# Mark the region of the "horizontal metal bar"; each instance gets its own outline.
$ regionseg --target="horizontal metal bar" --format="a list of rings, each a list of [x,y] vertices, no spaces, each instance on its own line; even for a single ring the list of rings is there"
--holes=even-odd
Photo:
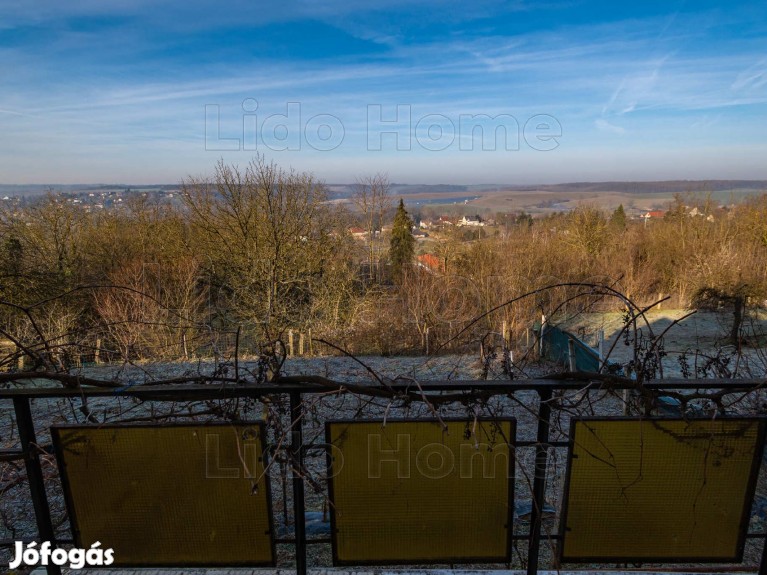
[[[24,454],[23,450],[17,449],[6,449],[4,450],[0,450],[0,461],[9,461],[24,460]],[[44,446],[37,446],[36,448],[40,453],[44,453],[48,455],[54,455],[53,446],[49,444]]]
[[[518,534],[514,534],[510,537],[514,540],[530,540],[530,532],[526,533]],[[767,534],[763,533],[748,533],[745,538],[754,539],[763,539],[767,538]],[[560,534],[552,534],[545,537],[545,539],[555,540],[559,540],[562,538]],[[519,522],[519,520],[516,521]]]
[[[531,534],[529,532],[525,534],[514,534],[511,536],[512,540],[528,540],[531,538]],[[558,534],[552,534],[541,538],[543,540],[560,540],[561,536]]]
[[[324,444],[318,445],[306,445],[303,449],[304,454],[309,457],[325,457],[328,447],[328,446]],[[538,446],[538,442],[531,440],[523,440],[517,441],[516,440],[509,442],[512,446],[525,448]],[[557,448],[565,448],[570,446],[570,442],[566,441],[548,441],[545,446]],[[275,447],[275,452],[286,452],[290,451],[290,447],[283,446]]]
[[[512,441],[511,444],[517,447],[533,447],[538,446],[538,442],[531,440],[526,440],[522,441]],[[550,447],[570,447],[570,442],[566,441],[549,441],[545,444]]]
[[[24,452],[19,449],[4,449],[0,451],[0,461],[6,461],[24,460]]]
[[[327,391],[335,386],[341,389],[351,386],[379,391],[412,392],[481,392],[508,393],[523,391],[556,390],[578,390],[588,386],[591,390],[610,389],[619,390],[637,388],[637,383],[601,377],[590,379],[584,376],[576,379],[547,378],[504,381],[462,380],[424,381],[417,387],[412,384],[393,382],[386,387],[379,385],[370,385],[368,381],[352,382],[328,382],[321,384],[309,381],[297,381],[293,377],[289,383],[252,384],[214,383],[200,384],[140,385],[111,388],[102,387],[60,388],[56,387],[36,388],[17,388],[0,390],[0,399],[28,398],[99,397],[134,397],[149,400],[180,400],[223,399],[243,397],[257,397],[294,392],[307,393],[318,393]],[[739,379],[668,379],[643,383],[643,389],[658,391],[667,390],[706,390],[719,389],[731,392],[748,392],[767,388],[763,379]]]
[[[332,544],[332,538],[315,538],[313,539],[307,539],[306,544]],[[295,544],[295,538],[278,538],[274,540],[276,544]],[[515,534],[510,537],[514,540],[526,540],[530,538],[530,533],[525,534]],[[558,540],[562,537],[557,534],[553,534],[546,539]]]
[[[332,544],[332,538],[315,538],[313,539],[306,539],[305,543],[308,545],[311,544]],[[296,543],[295,538],[275,538],[275,544],[288,544],[295,545]]]

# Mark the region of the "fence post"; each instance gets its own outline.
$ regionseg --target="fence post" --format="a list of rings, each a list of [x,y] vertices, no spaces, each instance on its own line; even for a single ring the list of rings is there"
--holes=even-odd
[[[302,402],[300,392],[290,392],[291,444],[292,463],[291,470],[293,494],[294,527],[295,535],[296,569],[297,575],[306,575],[307,570],[306,559],[305,503],[304,497],[303,468],[303,461]]]
[[[539,399],[538,422],[536,445],[536,451],[533,488],[533,499],[530,520],[530,537],[527,562],[527,575],[537,575],[541,535],[542,513],[545,503],[546,475],[548,456],[551,408],[549,402],[552,397],[552,391],[549,387],[538,390]]]
[[[292,357],[294,354],[294,352],[293,330],[289,329],[288,334],[288,356]]]
[[[299,357],[304,355],[304,334],[305,333],[301,332],[299,334],[298,353]]]
[[[767,575],[767,537],[763,546],[762,553],[758,575]]]
[[[308,343],[309,355],[312,356],[314,355],[313,351],[313,347],[312,336],[311,328],[309,328],[308,331]]]
[[[56,547],[55,535],[51,519],[50,510],[45,489],[44,478],[37,451],[37,441],[35,436],[34,425],[28,398],[14,398],[13,401],[21,445],[23,452],[27,475],[40,541],[50,541],[52,548]],[[61,575],[60,567],[50,562],[46,569],[47,575]]]
[[[96,341],[96,347],[94,353],[94,363],[99,365],[100,361],[101,340],[101,338],[97,338]]]

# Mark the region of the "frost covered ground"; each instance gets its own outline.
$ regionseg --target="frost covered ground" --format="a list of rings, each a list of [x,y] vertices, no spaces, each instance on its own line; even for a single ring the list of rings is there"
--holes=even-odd
[[[766,312],[752,313],[744,322],[742,328],[743,343],[739,350],[726,340],[732,321],[732,314],[724,312],[698,311],[688,316],[692,310],[677,309],[673,310],[653,309],[644,314],[647,321],[639,320],[637,326],[644,336],[665,334],[663,350],[667,353],[663,360],[665,378],[683,377],[683,371],[679,359],[684,353],[691,369],[691,377],[702,376],[695,368],[704,368],[709,359],[718,356],[727,361],[727,367],[731,372],[737,370],[742,377],[761,377],[767,374],[767,316]],[[622,313],[584,313],[564,322],[564,327],[576,335],[582,334],[585,342],[596,347],[598,330],[604,331],[604,351],[615,362],[624,364],[632,359],[634,346],[625,344],[621,333],[625,324]]]
[[[399,377],[417,381],[442,380],[477,380],[482,376],[484,367],[477,355],[451,355],[434,357],[360,357],[359,361],[345,357],[289,358],[283,367],[284,375],[319,375],[342,382],[376,383],[370,369],[380,377],[394,380]],[[388,399],[348,394],[340,395],[309,395],[306,399],[305,440],[308,445],[319,445],[324,439],[324,422],[330,419],[434,418],[434,411],[421,403],[405,405],[392,404]],[[438,406],[437,413],[442,417],[515,417],[518,423],[517,440],[535,440],[538,400],[536,392],[519,391],[512,394],[496,396],[485,402],[472,401]],[[95,422],[118,422],[144,419],[173,411],[183,415],[168,421],[189,418],[206,421],[221,420],[220,415],[202,414],[210,405],[165,404],[154,402],[141,403],[131,399],[104,398],[87,402]],[[125,385],[136,385],[183,375],[210,374],[217,366],[211,361],[88,367],[79,372],[86,376],[118,381]],[[566,393],[559,399],[552,420],[551,441],[566,440],[572,416],[577,415],[621,415],[623,408],[622,398],[611,392],[585,391]],[[32,510],[26,484],[22,483],[6,492],[0,502],[0,512],[5,526],[0,526],[0,538],[33,537],[35,532]],[[50,444],[49,425],[82,422],[86,419],[79,399],[35,400],[33,407],[40,444]],[[524,506],[530,504],[534,447],[519,447],[516,453],[515,499],[518,507],[515,528],[517,534],[525,533]],[[544,529],[556,532],[567,457],[566,448],[551,448],[548,472],[547,501],[554,511],[545,522]],[[274,466],[270,473],[276,526],[289,535],[292,519],[284,511],[292,509],[292,493],[286,488],[284,467]],[[326,507],[325,457],[323,452],[309,450],[306,463],[308,471],[319,479],[316,489],[306,488],[307,512],[321,514]],[[276,442],[287,421],[287,398],[283,397],[265,405],[255,402],[242,406],[244,418],[260,418],[267,415],[280,424],[270,430],[270,442]],[[693,324],[691,317],[668,333],[667,350],[673,345],[687,348],[692,342],[705,344],[702,328],[713,329],[715,319],[700,316]],[[68,538],[69,532],[55,461],[49,457],[42,462],[49,477],[49,498],[60,536]],[[5,449],[18,446],[18,438],[14,431],[13,411],[9,401],[0,401],[0,442]],[[614,318],[602,314],[585,327],[604,329],[608,340],[617,338],[621,325],[618,313]],[[331,565],[330,545],[320,544],[309,547],[309,565],[322,568]],[[279,566],[289,570],[294,558],[292,545],[278,545]],[[537,377],[558,368],[547,364],[531,364],[525,367],[525,377]],[[21,467],[1,463],[0,482],[12,481]],[[232,569],[178,571],[190,574],[241,574],[251,572]],[[660,331],[675,318],[673,314],[663,313],[653,318],[653,327]],[[758,560],[758,545],[750,543],[747,551],[750,562]],[[420,573],[424,571],[362,570],[354,573]],[[549,565],[551,546],[544,542],[541,565]],[[256,370],[257,362],[243,358],[240,362],[241,370]],[[503,378],[498,362],[491,366],[489,378]],[[613,358],[628,360],[620,341]],[[515,567],[524,553],[524,540],[515,553]],[[764,520],[755,515],[752,527],[759,531]],[[7,553],[0,549],[0,565],[7,564]],[[125,573],[120,571],[93,571],[97,573]],[[666,376],[674,374],[670,363]],[[39,381],[35,385],[48,385],[52,383]]]

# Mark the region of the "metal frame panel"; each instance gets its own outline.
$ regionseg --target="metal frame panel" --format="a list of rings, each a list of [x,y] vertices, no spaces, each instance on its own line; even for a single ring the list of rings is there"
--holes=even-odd
[[[645,418],[576,418],[571,421],[570,442],[560,532],[559,558],[561,562],[580,563],[617,562],[643,563],[742,562],[751,508],[762,458],[767,419],[730,417],[689,419],[649,417]],[[583,511],[575,509],[572,492],[575,473],[585,473],[584,463],[580,464],[580,455],[585,455],[595,462],[595,489],[602,490],[594,494],[595,498],[611,498],[607,508],[619,499],[628,502],[631,497],[633,506],[646,500],[645,509],[658,505],[664,496],[669,506],[669,517],[676,517],[680,524],[670,528],[659,519],[657,531],[666,526],[667,533],[658,533],[657,553],[610,552],[610,547],[616,548],[616,536],[632,519],[624,514],[606,511],[594,518],[594,525],[599,525],[598,532],[583,536],[595,541],[604,541],[603,553],[580,553],[567,547],[575,536],[569,525],[573,515]],[[747,477],[739,477],[740,491],[735,494],[739,501],[728,506],[740,508],[733,553],[707,554],[716,544],[706,544],[704,529],[712,529],[711,537],[735,519],[724,510],[724,500],[700,499],[712,496],[703,491],[722,479],[722,472],[712,470],[723,468],[728,458],[734,456],[738,447],[750,449],[740,453],[740,467],[748,467]],[[637,450],[627,455],[619,453],[606,433],[598,436],[595,429],[601,425],[638,426]],[[680,476],[666,478],[668,487],[642,494],[657,478],[648,479],[642,472],[660,468],[666,463],[670,470],[684,469],[684,457],[690,457],[690,462],[702,466]],[[690,529],[690,521],[699,545],[705,552],[697,553],[680,551],[676,553],[669,546],[679,528]],[[666,448],[654,451],[644,448],[654,432],[661,443],[671,440],[685,446],[675,457]],[[640,549],[639,526],[634,525],[633,540],[626,548]],[[589,452],[589,438],[579,441],[579,430],[583,433],[592,432],[595,449]],[[734,442],[745,437],[753,425],[753,438],[740,446]],[[682,501],[690,501],[683,494],[693,494],[692,508],[681,509]],[[721,510],[719,517],[712,516],[712,509]],[[577,481],[581,486],[585,479],[578,477]],[[673,489],[677,489],[678,497],[673,497]],[[659,498],[651,499],[652,493],[657,493]],[[584,471],[572,470],[579,465]],[[606,532],[610,532],[611,538],[603,537]],[[629,426],[620,432],[632,431]],[[619,468],[622,460],[624,472]]]
[[[514,470],[516,422],[512,417],[499,420],[443,420],[453,433],[449,438],[458,441],[451,450],[453,464],[458,460],[458,474],[454,464],[449,469],[433,467],[424,470],[421,466],[429,466],[430,454],[424,455],[424,448],[435,444],[434,454],[444,450],[435,448],[440,445],[446,447],[440,422],[432,420],[389,420],[384,424],[383,420],[365,421],[328,421],[325,425],[326,432],[333,557],[333,565],[384,565],[426,563],[507,563],[511,562],[514,509]],[[466,437],[465,429],[477,425],[475,433],[487,433],[490,425],[494,427],[496,445],[503,446],[506,456],[503,498],[507,508],[495,519],[506,532],[503,538],[503,550],[499,553],[472,554],[460,553],[460,544],[490,547],[493,543],[484,541],[470,522],[480,523],[481,518],[455,518],[451,525],[427,520],[429,504],[419,511],[417,498],[427,492],[429,496],[440,497],[438,486],[439,480],[458,475],[470,475],[459,479],[472,480],[474,475],[461,459],[461,446],[474,449],[472,436]],[[409,466],[413,473],[405,473],[399,478],[383,471],[385,462],[390,469],[393,459],[381,459],[374,485],[356,484],[360,489],[352,498],[362,505],[358,508],[371,522],[380,521],[373,527],[382,538],[375,546],[375,553],[371,556],[354,552],[345,547],[339,531],[347,521],[349,514],[341,501],[338,476],[349,463],[349,458],[337,461],[339,439],[352,427],[377,429],[385,433],[409,435],[407,463],[403,460],[396,462],[397,476],[400,471],[400,464]],[[420,519],[420,531],[410,532],[416,539],[410,539],[407,530],[414,526],[400,516],[387,518],[383,512],[396,509],[398,505],[413,506],[406,517]],[[456,553],[435,554],[427,549],[430,541],[444,548],[444,541],[452,536],[456,539],[452,548]],[[412,540],[417,541],[419,551],[424,551],[422,556],[409,554],[405,547]],[[445,515],[450,518],[449,506],[456,504],[455,498],[439,499],[438,505],[448,509]],[[435,481],[426,487],[408,482],[413,476]],[[381,522],[389,522],[388,535],[394,537],[387,546]],[[472,507],[466,506],[470,515],[481,508],[481,500],[474,500]],[[371,461],[369,457],[367,462],[353,462],[357,467],[366,464],[369,477]],[[420,435],[427,443],[412,441],[413,435]],[[390,493],[380,493],[375,490],[384,486]],[[469,465],[475,466],[474,455],[470,456]],[[484,457],[481,461],[483,476],[486,462]],[[370,448],[370,434],[366,434],[368,450]],[[397,449],[406,446],[398,440]],[[459,452],[456,459],[454,451],[456,445]],[[396,537],[402,538],[397,545]]]
[[[64,492],[66,505],[76,546],[87,548],[93,543],[92,538],[101,542],[101,548],[114,547],[114,566],[147,567],[246,565],[274,566],[276,558],[264,422],[237,424],[164,424],[82,426],[78,425],[52,426],[51,432]],[[134,530],[127,533],[133,545],[133,538],[147,543],[147,547],[166,545],[170,553],[149,551],[149,557],[136,550],[122,552],[119,547],[110,545],[108,531],[113,522],[122,520],[133,524]],[[261,513],[259,523],[267,526],[260,552],[251,547],[254,525],[249,526],[241,520],[250,512]],[[216,517],[219,525],[199,525],[200,531],[194,532],[196,510],[200,520],[212,519],[219,510],[209,507],[222,502],[227,510],[241,515],[232,518]],[[116,451],[110,455],[109,447],[85,454],[72,451],[74,445],[87,445],[89,435],[97,441],[109,440]],[[207,436],[220,433],[225,441],[230,437],[237,441],[236,454],[217,443],[213,454]],[[132,440],[142,442],[138,457],[128,460],[122,459]],[[166,507],[167,500],[185,495],[198,507],[189,511],[180,507],[188,501],[179,499]],[[100,514],[94,512],[94,496],[104,496],[106,509]],[[218,538],[216,551],[206,558],[205,545]],[[228,546],[242,552],[238,559],[220,551]],[[85,484],[72,476],[85,470],[90,477]],[[154,477],[145,471],[148,464],[156,466],[156,473],[171,471]],[[96,521],[105,532],[86,535],[95,528],[87,524]],[[175,530],[177,539],[161,537],[163,530]],[[210,488],[197,496],[194,491],[205,485]],[[200,450],[195,453],[188,447],[199,443]],[[239,534],[242,546],[233,544]],[[230,495],[234,498],[229,500],[216,499]],[[192,534],[196,544],[185,538]],[[256,440],[250,444],[239,443],[251,439]],[[185,478],[190,478],[189,487],[184,485]],[[264,543],[268,544],[268,553],[263,552]],[[87,493],[88,506],[82,503]],[[102,488],[110,480],[109,490]],[[163,452],[163,439],[168,441]],[[205,473],[202,479],[194,474]],[[146,523],[137,523],[145,516]],[[157,488],[155,495],[149,490]]]

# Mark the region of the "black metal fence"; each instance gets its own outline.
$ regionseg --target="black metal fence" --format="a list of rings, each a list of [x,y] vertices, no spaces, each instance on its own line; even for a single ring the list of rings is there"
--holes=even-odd
[[[353,394],[379,399],[389,406],[396,401],[401,406],[420,401],[429,407],[420,412],[425,417],[440,417],[442,406],[451,405],[486,408],[490,399],[513,404],[528,414],[529,434],[518,434],[512,443],[515,450],[530,450],[529,472],[524,479],[530,490],[530,507],[525,519],[530,529],[512,536],[519,549],[519,561],[529,574],[536,573],[543,559],[557,566],[555,553],[543,553],[543,546],[555,546],[561,538],[558,529],[544,529],[545,515],[555,450],[570,447],[570,439],[562,432],[576,405],[582,414],[593,414],[594,399],[625,398],[624,389],[641,401],[643,395],[681,397],[678,418],[692,414],[714,418],[732,414],[758,416],[763,412],[763,380],[668,380],[646,383],[639,393],[633,383],[604,376],[580,374],[560,378],[507,381],[396,381],[374,385],[330,384],[317,378],[288,378],[285,382],[256,385],[209,384],[145,385],[121,388],[82,387],[78,388],[42,387],[0,390],[0,403],[12,403],[19,447],[0,451],[0,464],[23,461],[36,523],[38,541],[49,541],[56,545],[71,545],[75,539],[56,535],[56,525],[52,517],[41,458],[53,456],[39,441],[50,423],[35,416],[36,407],[47,401],[61,399],[81,402],[125,399],[163,405],[175,405],[179,402],[199,402],[203,405],[223,401],[249,400],[266,405],[284,401],[286,424],[276,450],[283,451],[289,462],[293,527],[292,536],[276,537],[277,544],[293,546],[296,572],[301,575],[307,571],[308,546],[329,544],[328,537],[309,538],[306,531],[307,472],[306,460],[318,448],[314,439],[307,441],[307,432],[316,423],[322,424],[331,417],[316,410],[317,401]],[[767,532],[759,530],[745,534],[752,546],[758,546],[759,573],[767,575]],[[86,410],[82,410],[85,419],[98,426],[99,420]],[[649,415],[653,407],[645,402],[641,417]],[[0,541],[0,546],[11,547],[15,543],[13,538]],[[61,573],[59,567],[50,564],[47,568],[49,574]],[[354,415],[365,418],[364,408],[360,407]],[[698,402],[693,411],[684,409],[689,400],[690,406]],[[312,482],[312,490],[317,491],[316,482]],[[389,407],[381,406],[387,415]]]

